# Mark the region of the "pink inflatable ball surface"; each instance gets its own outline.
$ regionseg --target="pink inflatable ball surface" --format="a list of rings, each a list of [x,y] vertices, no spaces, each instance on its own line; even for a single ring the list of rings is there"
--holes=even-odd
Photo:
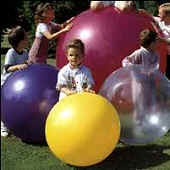
[[[139,47],[139,35],[141,31],[147,28],[151,28],[152,30],[152,25],[150,23],[150,18],[134,12],[122,12],[122,13],[113,7],[109,7],[105,9],[97,12],[89,10],[85,11],[81,13],[74,19],[73,23],[73,27],[68,33],[64,34],[60,38],[57,44],[57,51],[56,56],[57,66],[60,68],[64,66],[67,62],[67,58],[65,56],[65,47],[71,39],[78,38],[82,40],[85,45],[85,65],[91,69],[96,85],[94,90],[98,91],[104,81],[109,74],[115,70],[121,67],[121,62],[124,57],[131,54],[135,50]],[[165,45],[159,45],[158,51],[161,56],[161,71],[165,72],[166,63],[165,52]]]

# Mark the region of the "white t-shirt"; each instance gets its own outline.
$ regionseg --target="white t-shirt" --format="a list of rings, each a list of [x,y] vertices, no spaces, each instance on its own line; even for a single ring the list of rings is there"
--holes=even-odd
[[[60,70],[58,76],[57,89],[59,89],[60,90],[62,86],[66,86],[64,87],[71,89],[69,90],[74,90],[78,92],[80,92],[85,88],[89,87],[90,88],[94,85],[94,81],[91,74],[90,70],[86,66],[82,65],[78,68],[74,69],[71,68],[69,64],[67,64]],[[60,91],[60,95],[59,100],[65,97],[66,95],[65,93],[61,92]]]
[[[10,49],[9,49],[5,57],[4,67],[5,65],[11,65],[24,64],[25,61],[28,60],[28,53],[25,49],[22,53],[23,54],[19,54],[12,48]],[[1,86],[3,85],[6,80],[12,73],[13,72],[6,72],[6,70],[7,69],[3,68],[3,71],[1,77]]]
[[[115,1],[100,1],[104,4],[105,8],[107,6],[114,5],[115,3]]]
[[[130,1],[115,1],[115,2],[114,6],[120,9],[121,10],[125,10],[123,9],[127,8],[127,6],[129,6]]]
[[[43,33],[47,31],[51,32],[50,31],[53,29],[51,28],[56,28],[56,30],[59,25],[53,22],[48,23],[50,24],[43,23],[39,23],[37,26],[35,35],[38,39],[39,38],[43,37]]]
[[[103,3],[103,4],[105,7],[113,5],[114,6],[118,8],[122,9],[129,4],[129,1],[94,1],[98,3]]]
[[[91,6],[93,4],[98,5],[103,4],[104,6],[105,7],[113,5],[114,6],[115,1],[91,1]]]
[[[123,59],[122,64],[123,67],[127,66],[134,65],[138,64],[150,69],[157,70],[159,69],[159,56],[157,55],[153,52],[147,50],[146,48],[142,47],[139,49],[138,49],[132,53],[132,54],[128,56]]]
[[[132,1],[92,1],[95,2],[97,4],[98,4],[102,3],[104,6],[105,7],[113,5],[114,6],[120,9],[121,10],[123,10],[129,6],[129,3]]]

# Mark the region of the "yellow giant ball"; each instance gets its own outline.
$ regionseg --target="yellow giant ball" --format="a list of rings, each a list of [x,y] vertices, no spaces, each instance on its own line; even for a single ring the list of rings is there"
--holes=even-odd
[[[48,116],[46,123],[46,127],[45,131],[46,135],[46,139],[49,147],[56,156],[58,158],[68,164],[76,166],[88,166],[93,165],[102,161],[111,154],[115,147],[119,139],[120,135],[120,123],[118,115],[111,103],[104,98],[98,95],[84,92],[80,93],[66,97],[60,101],[53,107]]]

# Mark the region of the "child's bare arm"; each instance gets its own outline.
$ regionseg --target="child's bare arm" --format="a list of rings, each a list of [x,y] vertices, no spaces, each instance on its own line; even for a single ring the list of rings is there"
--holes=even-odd
[[[86,88],[83,89],[83,91],[91,93],[95,93],[96,92],[92,89],[94,88],[94,84],[88,84]]]
[[[126,57],[122,60],[122,66],[125,67],[131,65],[132,65],[131,57],[128,56]]]
[[[48,31],[44,32],[43,35],[49,40],[51,40],[59,37],[62,33],[67,32],[72,28],[72,24],[68,24],[66,27],[57,32],[52,34]]]
[[[137,51],[134,52],[130,55],[126,57],[122,60],[122,65],[123,67],[130,66],[136,64],[140,64],[140,53]]]
[[[139,14],[143,14],[142,15],[150,18],[151,19],[151,23],[156,32],[160,35],[162,34],[161,28],[160,28],[159,24],[158,19],[155,19],[158,17],[155,17],[150,13],[144,9],[138,9]]]
[[[75,17],[73,17],[69,19],[68,20],[61,24],[61,29],[65,28],[68,24],[71,24]]]
[[[84,89],[85,92],[94,93],[95,95],[95,91],[94,90],[90,88],[88,88]]]
[[[153,17],[151,13],[150,13],[144,9],[138,9],[138,12],[143,15],[149,17]]]
[[[167,43],[165,44],[170,45],[170,38],[168,38],[158,37],[158,41],[159,40],[162,42]]]
[[[19,64],[12,66],[8,67],[7,72],[14,72],[14,71],[26,69],[28,66],[27,64]]]
[[[61,91],[67,95],[67,96],[70,95],[78,93],[77,92],[73,90],[71,90],[65,87],[63,87],[59,90]]]
[[[25,63],[26,64],[29,66],[30,65],[34,64],[32,61],[28,60],[26,60]]]

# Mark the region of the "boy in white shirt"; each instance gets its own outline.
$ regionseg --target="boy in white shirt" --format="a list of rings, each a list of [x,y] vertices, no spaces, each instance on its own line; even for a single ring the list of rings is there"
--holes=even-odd
[[[92,75],[90,71],[87,67],[83,65],[84,55],[84,46],[83,42],[79,39],[74,39],[68,44],[67,49],[67,54],[68,64],[63,67],[59,72],[58,76],[57,89],[60,90],[60,95],[59,100],[60,100],[66,96],[70,95],[75,94],[82,91],[90,92],[94,93],[94,91],[92,90],[94,86],[94,81],[92,77]]]
[[[153,70],[158,70],[159,68],[159,57],[156,53],[157,34],[157,33],[148,29],[144,29],[140,34],[140,45],[141,45],[140,49],[135,50],[132,54],[128,56],[123,59],[122,64],[123,67],[131,65],[141,65],[147,68],[149,68]]]

